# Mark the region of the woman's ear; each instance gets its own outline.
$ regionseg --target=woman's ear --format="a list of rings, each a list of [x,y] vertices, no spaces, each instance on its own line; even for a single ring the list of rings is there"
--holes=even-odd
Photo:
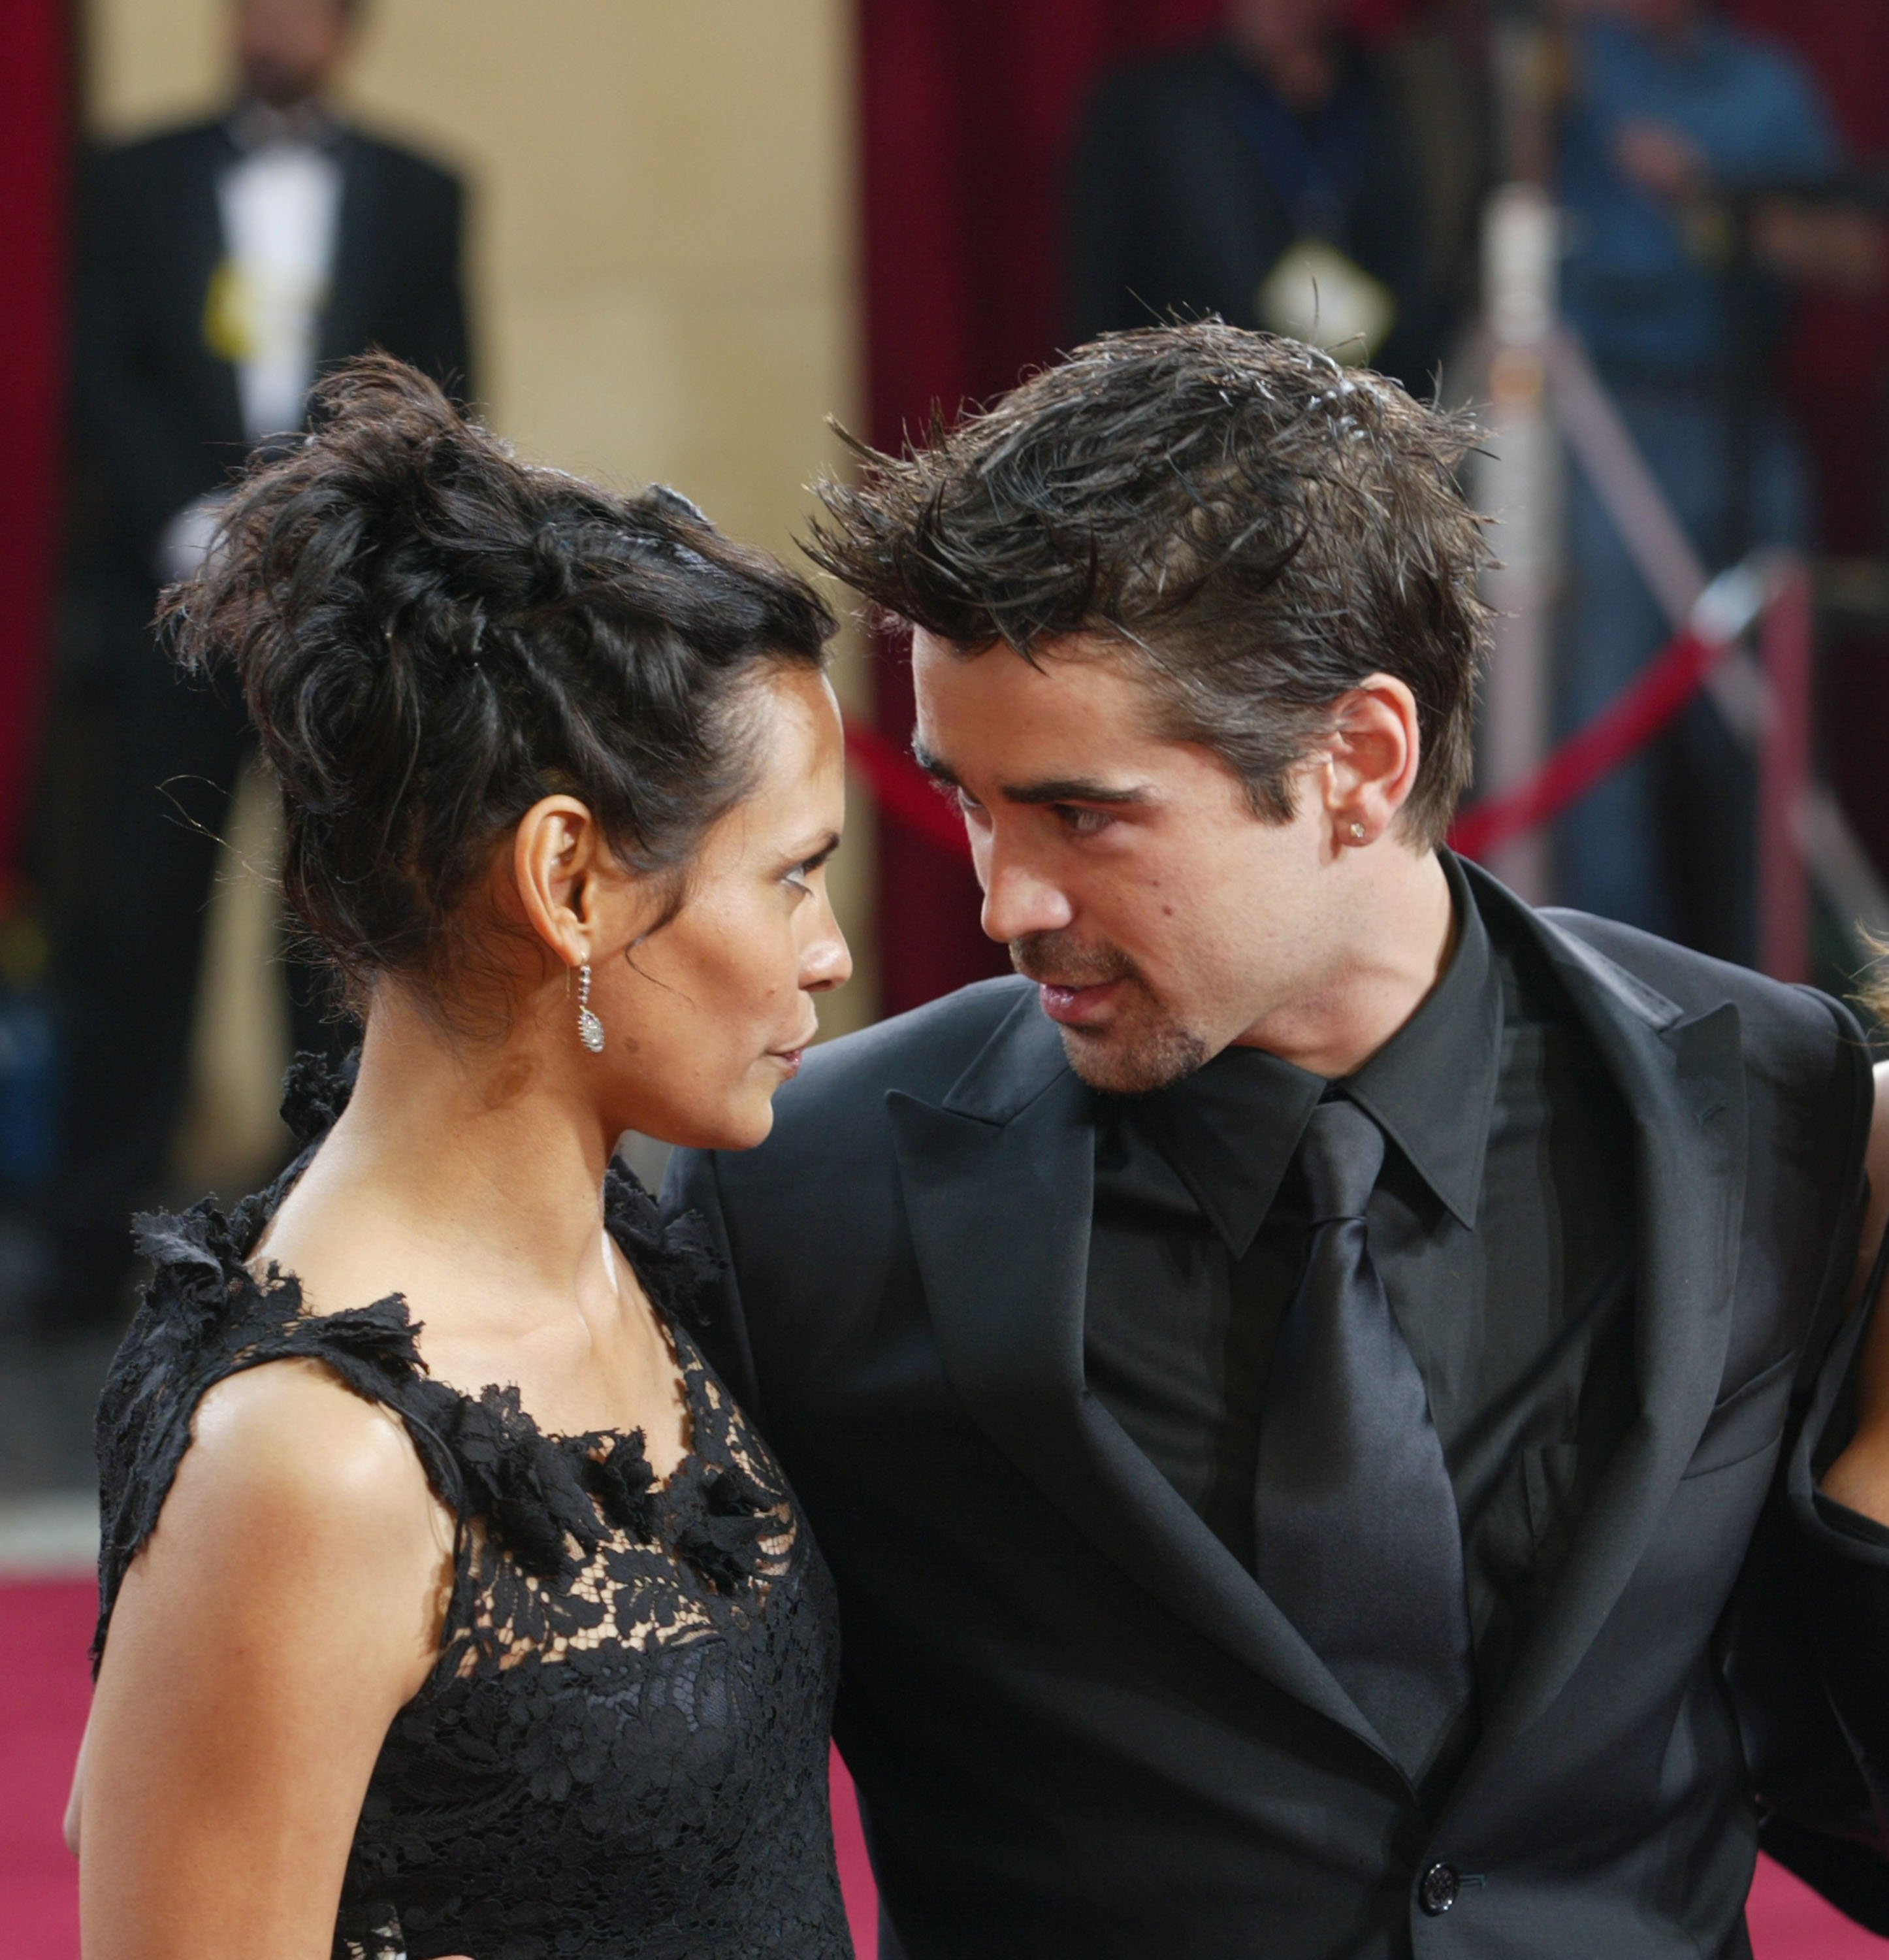
[[[542,799],[520,818],[514,836],[511,862],[515,887],[525,918],[545,947],[568,968],[590,962],[598,928],[596,884],[610,861],[593,816],[582,802],[566,795],[555,795]]]

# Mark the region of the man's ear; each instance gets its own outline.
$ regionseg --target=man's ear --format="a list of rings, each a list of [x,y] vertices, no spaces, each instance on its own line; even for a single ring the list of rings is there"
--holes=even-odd
[[[1420,716],[1414,695],[1406,682],[1394,676],[1377,673],[1342,697],[1335,705],[1323,778],[1325,803],[1338,844],[1348,848],[1373,842],[1391,827],[1414,791],[1421,759]]]

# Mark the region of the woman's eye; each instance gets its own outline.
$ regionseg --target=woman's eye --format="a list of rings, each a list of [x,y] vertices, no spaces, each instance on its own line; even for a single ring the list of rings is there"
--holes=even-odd
[[[797,893],[813,894],[816,890],[816,880],[823,872],[832,853],[829,849],[793,867],[784,876],[783,883]]]

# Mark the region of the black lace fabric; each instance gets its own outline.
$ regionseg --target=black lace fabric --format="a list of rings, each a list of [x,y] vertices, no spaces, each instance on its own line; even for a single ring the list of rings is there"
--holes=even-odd
[[[691,1451],[666,1483],[654,1478],[640,1431],[561,1437],[539,1430],[510,1389],[466,1396],[428,1377],[400,1298],[326,1316],[307,1314],[294,1276],[253,1277],[244,1261],[299,1167],[227,1218],[211,1203],[139,1222],[155,1275],[108,1379],[97,1427],[104,1527],[98,1656],[125,1571],[154,1527],[208,1389],[233,1373],[278,1359],[310,1358],[401,1418],[437,1495],[456,1519],[454,1585],[436,1666],[390,1728],[371,1778],[349,1859],[333,1948],[336,1960],[421,1960],[456,1952],[482,1960],[720,1960],[762,1955],[851,1960],[828,1811],[827,1736],[837,1669],[837,1612],[831,1581],[781,1473],[696,1346],[685,1323],[714,1261],[685,1223],[664,1227],[642,1187],[613,1168],[606,1192],[606,1219],[666,1324],[682,1377],[691,1426]],[[345,1101],[346,1084],[297,1066],[284,1112],[312,1144]]]

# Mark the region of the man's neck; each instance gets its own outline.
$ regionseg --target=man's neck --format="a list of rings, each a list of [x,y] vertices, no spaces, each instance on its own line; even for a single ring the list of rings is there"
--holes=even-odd
[[[253,151],[280,144],[322,145],[331,139],[338,127],[334,115],[320,97],[310,96],[288,103],[272,103],[250,95],[240,103],[230,118],[230,131],[240,148]]]
[[[1458,940],[1458,924],[1449,878],[1433,850],[1416,854],[1387,837],[1369,851],[1348,854],[1344,861],[1347,877],[1331,948],[1299,999],[1274,1011],[1239,1038],[1237,1045],[1261,1047],[1315,1074],[1336,1080],[1353,1074],[1404,1026],[1447,971]]]

